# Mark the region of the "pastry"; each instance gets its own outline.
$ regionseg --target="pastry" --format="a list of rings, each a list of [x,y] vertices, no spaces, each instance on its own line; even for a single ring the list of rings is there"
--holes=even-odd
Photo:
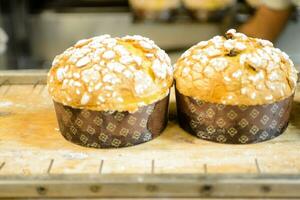
[[[129,2],[133,11],[134,16],[136,20],[149,20],[147,19],[155,20],[170,21],[174,19],[176,14],[177,9],[180,7],[180,0],[130,0]]]
[[[173,71],[168,55],[162,50],[151,40],[140,36],[127,36],[119,38],[114,38],[108,35],[102,35],[102,36],[81,40],[61,54],[55,57],[51,68],[48,74],[48,90],[54,102],[57,116],[61,132],[67,139],[79,144],[86,146],[91,146],[99,148],[106,147],[116,147],[127,146],[147,141],[155,137],[162,131],[166,124],[167,119],[168,101],[169,90],[173,82]],[[159,115],[158,120],[153,122],[153,116]]]
[[[234,0],[186,0],[182,0],[184,6],[188,11],[192,17],[198,20],[203,21],[221,21],[227,13],[228,9],[234,5],[236,1]]]
[[[176,83],[177,101],[179,113],[189,116],[189,120],[196,123],[201,122],[194,132],[204,135],[205,133],[198,131],[206,131],[209,126],[214,134],[206,135],[209,139],[214,140],[220,135],[229,142],[234,139],[238,143],[241,135],[246,135],[248,143],[259,141],[260,134],[268,134],[268,138],[280,134],[287,125],[289,115],[290,107],[296,87],[297,79],[297,72],[292,62],[287,54],[274,47],[272,43],[266,40],[249,37],[232,29],[227,32],[225,37],[221,36],[216,36],[207,41],[203,41],[192,47],[183,54],[176,63],[174,75]],[[192,115],[187,114],[189,111],[184,108],[188,100],[198,101],[199,106],[195,106],[200,110]],[[227,134],[227,131],[232,128],[234,137]],[[250,133],[251,128],[255,130],[255,135]],[[269,128],[272,123],[277,125]],[[231,114],[226,113],[228,110]],[[283,116],[278,115],[279,112]],[[221,131],[218,135],[217,131]]]

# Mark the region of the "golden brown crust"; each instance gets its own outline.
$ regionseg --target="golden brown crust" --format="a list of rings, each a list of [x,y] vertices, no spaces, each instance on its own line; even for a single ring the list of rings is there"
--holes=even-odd
[[[179,7],[180,5],[180,1],[178,0],[130,0],[130,2],[131,6],[135,9],[138,9],[152,11],[161,11],[169,9],[175,9]]]
[[[292,62],[286,54],[273,46],[271,42],[265,40],[252,38],[240,33],[236,33],[233,28],[226,33],[226,37],[217,36],[210,40],[201,42],[186,51],[179,59],[175,65],[175,70],[174,74],[177,89],[184,95],[192,97],[209,102],[233,105],[255,105],[271,103],[281,100],[289,96],[294,92],[297,80],[297,72]]]
[[[157,101],[165,97],[168,93],[173,81],[173,70],[169,58],[165,52],[155,45],[153,41],[140,36],[127,36],[120,38],[112,38],[107,34],[102,36],[81,40],[61,54],[55,57],[52,67],[49,72],[48,77],[48,89],[50,94],[55,101],[77,108],[84,108],[93,110],[116,111],[128,111],[133,112],[137,110],[139,106],[147,105]]]
[[[235,2],[235,0],[182,0],[185,7],[189,9],[195,10],[198,9],[212,11],[220,9],[223,9],[228,7],[234,4]]]

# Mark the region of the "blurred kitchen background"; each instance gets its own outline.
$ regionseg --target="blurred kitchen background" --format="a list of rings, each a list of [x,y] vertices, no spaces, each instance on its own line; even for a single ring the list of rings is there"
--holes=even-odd
[[[168,52],[174,62],[182,52],[194,44],[202,40],[206,40],[217,34],[221,34],[230,27],[237,27],[249,19],[254,12],[259,0],[223,0],[216,1],[200,0],[98,0],[0,0],[0,69],[48,69],[55,55],[60,53],[80,39],[108,33],[114,36],[120,36],[138,34],[151,38],[162,48]],[[300,35],[299,8],[295,8],[294,12],[291,16],[288,24],[275,45],[288,53],[296,64],[300,64]]]

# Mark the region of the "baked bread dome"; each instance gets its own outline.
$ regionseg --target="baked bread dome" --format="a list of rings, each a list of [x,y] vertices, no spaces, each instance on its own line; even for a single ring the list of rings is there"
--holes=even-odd
[[[226,33],[226,37],[217,36],[207,41],[203,41],[192,47],[183,54],[176,63],[174,75],[177,89],[181,94],[208,102],[232,105],[256,105],[272,103],[286,98],[293,94],[296,88],[297,76],[297,72],[292,62],[287,54],[276,48],[274,48],[272,43],[266,40],[248,37],[241,33],[237,33],[233,28]]]
[[[160,11],[168,9],[175,9],[180,6],[180,0],[143,0],[131,0],[129,1],[131,5],[134,9],[139,9],[153,11]]]
[[[182,0],[183,3],[186,8],[191,9],[198,9],[210,11],[215,10],[223,9],[228,7],[234,4],[235,2],[235,0]]]
[[[128,111],[132,112],[136,111],[138,107],[150,104],[162,99],[169,94],[169,89],[172,85],[173,79],[173,71],[169,56],[149,39],[139,36],[127,36],[120,38],[113,38],[107,34],[102,36],[81,40],[61,54],[55,57],[48,75],[48,90],[54,101],[76,108],[88,109],[99,111]]]

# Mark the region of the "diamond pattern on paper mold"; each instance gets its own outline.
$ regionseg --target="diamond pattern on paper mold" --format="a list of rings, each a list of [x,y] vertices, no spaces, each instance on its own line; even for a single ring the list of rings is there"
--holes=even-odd
[[[150,106],[146,109],[146,113],[150,115],[150,113],[151,115],[154,109],[154,106]]]
[[[203,105],[204,103],[204,102],[200,100],[196,100],[196,104],[199,106]]]
[[[248,143],[246,142],[250,139],[246,136],[244,135],[240,137],[239,140],[241,143]]]
[[[148,141],[152,139],[152,134],[148,132],[146,133],[145,134],[143,138],[143,141]]]
[[[109,122],[106,128],[108,130],[111,132],[112,132],[116,129],[116,125],[110,122],[110,124]]]
[[[59,104],[61,103],[54,102],[57,117],[61,134],[68,140],[74,143],[89,147],[99,148],[122,147],[134,145],[142,143],[152,139],[159,135],[166,126],[167,118],[165,118],[168,110],[168,96],[158,102],[147,106],[141,107],[138,112],[131,113],[127,112],[106,111],[94,111],[90,110],[86,111],[82,109],[77,109]],[[66,109],[73,114],[70,119],[66,113]],[[63,120],[64,116],[67,120]]]
[[[77,133],[77,130],[74,125],[71,125],[70,128],[71,133],[74,135],[78,134]]]
[[[203,131],[198,131],[197,134],[198,137],[202,138],[206,138],[206,139],[210,138],[210,136],[207,132]]]
[[[264,125],[266,125],[268,122],[270,118],[271,117],[269,117],[266,115],[265,115],[261,118],[260,122]]]
[[[87,132],[91,135],[95,134],[96,131],[92,126],[88,125],[87,128]]]
[[[83,121],[79,118],[78,117],[75,121],[75,123],[78,127],[82,127],[83,123]]]
[[[212,126],[211,125],[206,128],[206,129],[209,134],[211,134],[215,133],[216,129]]]
[[[217,110],[223,110],[225,107],[226,106],[222,104],[218,104],[215,106],[219,109]]]
[[[262,141],[263,140],[267,139],[269,135],[267,131],[263,131],[259,137]]]
[[[119,112],[114,115],[114,119],[116,119],[118,121],[122,121],[124,119],[125,115],[122,113]]]
[[[227,139],[226,138],[224,135],[218,135],[217,137],[217,141],[222,143],[226,142]]]
[[[237,117],[237,113],[235,111],[231,110],[227,113],[228,118],[232,120],[233,120]]]
[[[244,118],[242,119],[238,122],[238,123],[240,127],[244,128],[250,123]]]
[[[89,116],[91,115],[89,111],[85,110],[84,109],[81,113],[81,115],[85,118],[91,117]]]
[[[232,137],[237,134],[238,131],[234,128],[232,127],[230,127],[227,132],[231,137]]]
[[[242,112],[243,111],[247,110],[248,106],[244,105],[240,105],[242,106],[239,106],[239,108]]]
[[[283,108],[281,108],[278,114],[281,118],[284,114],[285,112],[285,110]]]
[[[135,124],[137,120],[135,117],[131,116],[130,116],[128,120],[128,124],[133,125],[131,126],[135,125]]]
[[[146,119],[142,119],[139,124],[139,126],[145,128],[147,125],[147,120]]]
[[[256,135],[258,133],[259,129],[256,125],[253,125],[250,130],[250,132],[251,134]]]
[[[196,111],[196,110],[195,106],[191,104],[190,106],[189,104],[189,108],[192,113],[195,113]]]
[[[111,145],[115,147],[119,147],[121,143],[122,142],[118,139],[113,139],[111,143]]]
[[[108,137],[106,134],[102,133],[100,133],[99,137],[98,137],[100,141],[105,142],[107,141]]]
[[[129,129],[125,128],[122,128],[119,133],[121,135],[126,137],[129,133]]]
[[[93,121],[95,125],[96,124],[98,126],[99,126],[103,123],[103,119],[97,116],[96,116]]]
[[[88,139],[85,135],[81,134],[80,137],[80,141],[84,143],[85,145],[87,143]]]
[[[279,105],[274,104],[271,109],[272,113],[276,113],[279,107],[277,106]]]
[[[217,125],[221,128],[223,128],[226,124],[225,120],[223,118],[219,118],[216,122]]]
[[[72,140],[72,135],[70,133],[66,133],[66,137],[68,140]]]
[[[213,118],[215,115],[215,113],[213,109],[209,108],[210,109],[207,109],[206,113],[209,118]]]
[[[197,121],[199,124],[203,124],[204,120],[205,122],[205,117],[204,119],[203,115],[199,114],[198,118],[197,116]]]
[[[276,103],[263,105],[251,106],[242,106],[226,105],[221,111],[219,104],[205,102],[202,104],[198,105],[198,101],[190,97],[185,96],[176,91],[178,115],[181,127],[194,135],[202,139],[223,143],[240,144],[260,142],[271,139],[281,134],[287,126],[293,96]],[[195,112],[191,112],[190,107],[195,107]],[[222,136],[226,138],[225,140],[221,140]],[[277,111],[273,113],[275,109]]]
[[[192,120],[188,123],[190,123],[191,128],[197,128],[197,126],[198,122],[193,120]]]
[[[259,115],[259,111],[258,110],[254,108],[255,109],[252,109],[251,113],[250,111],[250,116],[254,119]]]
[[[141,134],[140,132],[136,131],[134,131],[132,138],[138,140],[140,138]]]
[[[277,124],[277,121],[275,120],[273,120],[270,125],[269,127],[273,129],[276,128]]]

